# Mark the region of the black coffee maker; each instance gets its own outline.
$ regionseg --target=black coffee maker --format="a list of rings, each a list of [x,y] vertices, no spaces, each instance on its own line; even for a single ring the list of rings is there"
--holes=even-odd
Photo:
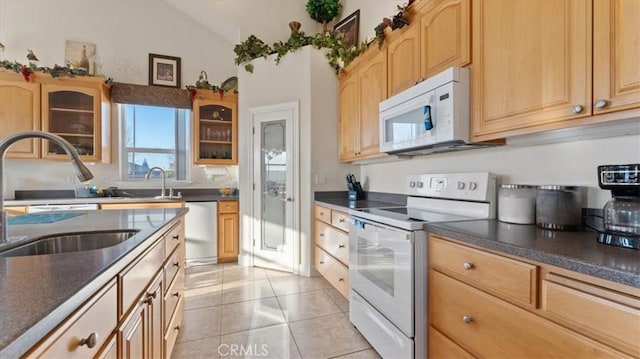
[[[614,245],[636,249],[640,249],[640,164],[631,164],[627,165],[608,165],[598,166],[599,186],[603,189],[611,189],[612,197],[605,205],[603,209],[603,220],[602,227],[598,229],[598,241],[601,243]]]

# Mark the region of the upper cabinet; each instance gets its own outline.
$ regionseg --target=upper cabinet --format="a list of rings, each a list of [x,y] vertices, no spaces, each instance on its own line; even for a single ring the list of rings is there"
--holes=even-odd
[[[411,25],[392,32],[388,38],[388,95],[392,96],[410,87],[418,82],[434,75],[452,66],[464,66],[470,63],[471,43],[470,39],[471,35],[470,0],[433,0],[416,3],[415,13],[411,19]]]
[[[519,1],[479,0],[473,2],[473,15],[472,128],[474,140],[487,140],[615,119],[615,116],[593,116],[601,113],[636,108],[640,103],[640,44],[636,39],[640,29],[640,3],[634,0],[558,0],[523,0]]]
[[[237,95],[229,93],[222,95],[208,91],[197,91],[193,104],[193,114],[194,118],[193,133],[194,164],[222,165],[236,165],[238,161],[237,154]]]
[[[379,103],[387,98],[387,65],[386,48],[381,49],[371,48],[364,54],[345,71],[340,80],[340,103],[339,110],[340,148],[340,160],[345,162],[376,157],[383,155],[379,151]]]
[[[3,125],[0,129],[0,134],[3,138],[14,133],[25,131],[41,130],[61,136],[72,144],[84,162],[110,162],[110,130],[108,89],[102,78],[87,77],[65,78],[52,78],[48,75],[34,74],[31,82],[25,81],[21,76],[3,70],[0,74],[0,102],[2,106],[0,115]],[[62,148],[47,140],[29,139],[13,144],[7,154],[7,158],[41,158],[55,160],[65,160],[67,156]]]
[[[593,73],[593,96],[594,114],[598,114],[640,107],[640,1],[634,0],[594,0],[594,6]]]
[[[19,132],[41,130],[40,97],[40,84],[25,81],[21,75],[12,72],[0,71],[0,124],[0,138],[4,138],[12,134]],[[41,141],[36,139],[24,139],[13,144],[9,149],[6,155],[7,158],[39,158],[41,150]]]

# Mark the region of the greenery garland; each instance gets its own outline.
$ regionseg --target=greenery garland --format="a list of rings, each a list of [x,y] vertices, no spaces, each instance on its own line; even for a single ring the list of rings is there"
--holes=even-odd
[[[247,39],[234,47],[234,53],[236,54],[235,65],[243,65],[247,72],[253,73],[254,67],[249,61],[261,57],[267,58],[271,54],[277,54],[275,61],[277,65],[285,55],[290,52],[294,52],[305,46],[310,45],[317,49],[326,49],[330,50],[325,55],[329,61],[329,65],[338,73],[359,55],[365,51],[370,44],[366,41],[347,48],[343,34],[335,31],[329,31],[311,36],[306,35],[303,31],[293,31],[286,42],[281,41],[274,43],[272,48],[254,35],[249,36]]]
[[[30,81],[31,75],[35,72],[40,72],[51,75],[53,78],[65,76],[69,77],[80,76],[92,76],[86,70],[79,68],[72,68],[68,66],[64,66],[54,65],[54,67],[41,67],[31,62],[27,65],[24,65],[16,61],[0,60],[0,67],[23,75],[26,81]]]

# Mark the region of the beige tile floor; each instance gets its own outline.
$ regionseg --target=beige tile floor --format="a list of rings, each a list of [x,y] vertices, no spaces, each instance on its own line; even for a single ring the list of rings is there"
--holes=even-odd
[[[348,301],[316,272],[310,277],[296,276],[286,273],[253,267],[243,267],[235,264],[188,267],[186,274],[185,314],[172,358],[176,359],[183,358],[303,358],[307,359],[326,358],[338,358],[367,359],[379,357],[369,344],[348,321]]]

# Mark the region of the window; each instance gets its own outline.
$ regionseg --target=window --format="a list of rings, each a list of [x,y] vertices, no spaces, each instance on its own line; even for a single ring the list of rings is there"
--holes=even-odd
[[[188,180],[188,141],[190,110],[182,109],[126,104],[122,104],[117,108],[120,115],[120,140],[121,154],[120,158],[121,180],[126,181],[142,180],[150,168],[159,167],[165,171],[165,178],[180,181]],[[158,178],[162,175],[160,171],[153,171],[151,178]]]

